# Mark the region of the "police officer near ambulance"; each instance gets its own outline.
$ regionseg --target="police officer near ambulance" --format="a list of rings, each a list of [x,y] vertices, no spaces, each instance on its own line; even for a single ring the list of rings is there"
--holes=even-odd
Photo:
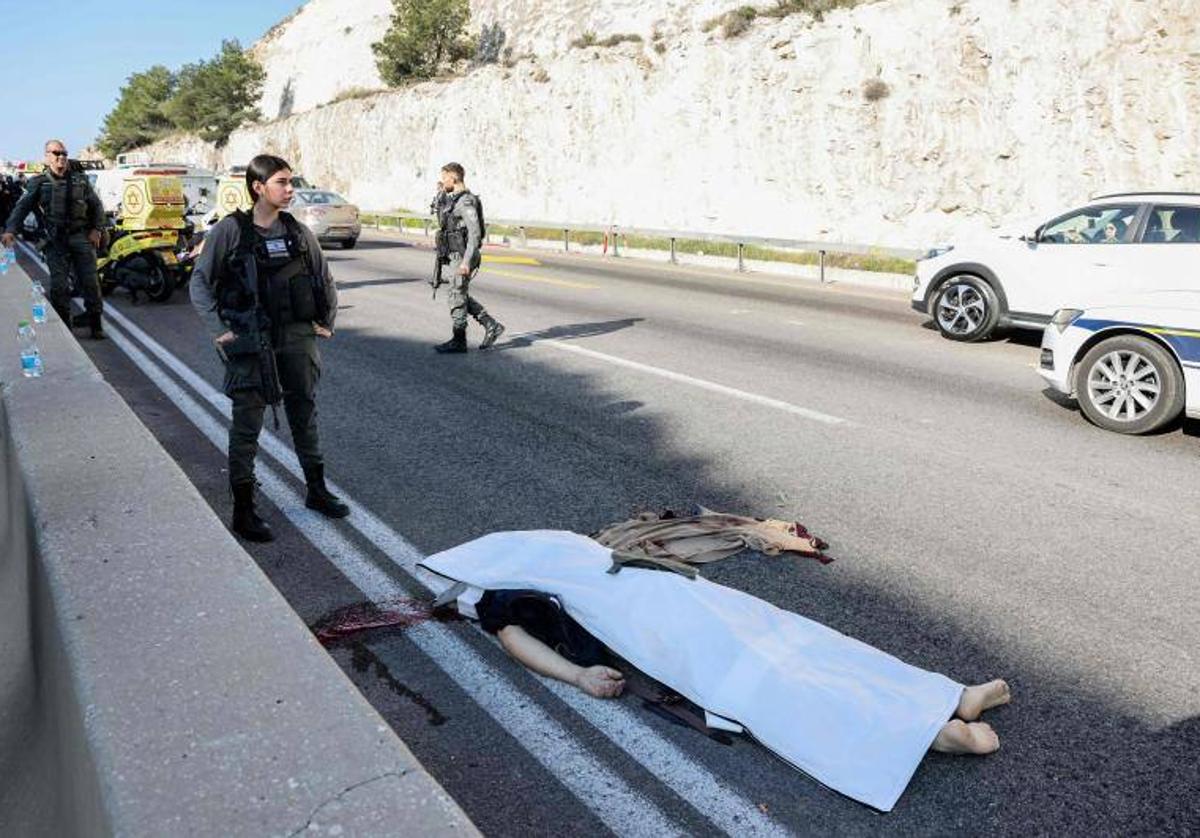
[[[208,233],[189,286],[192,302],[214,339],[225,366],[224,392],[232,399],[232,419],[228,444],[229,476],[234,502],[231,530],[249,541],[273,541],[273,533],[255,510],[254,462],[265,411],[282,400],[307,487],[306,506],[334,519],[348,516],[349,508],[327,489],[318,437],[315,393],[321,370],[317,339],[332,337],[337,306],[337,291],[315,235],[284,209],[291,203],[293,192],[291,166],[274,155],[259,155],[251,160],[245,171],[246,187],[254,203],[250,211],[231,212]]]
[[[438,258],[450,271],[448,300],[452,322],[452,336],[450,340],[434,347],[438,353],[462,353],[467,351],[466,333],[469,315],[485,328],[485,334],[478,348],[485,349],[491,347],[506,328],[493,318],[478,301],[470,296],[469,286],[481,263],[481,248],[483,231],[481,206],[477,197],[466,188],[464,167],[452,161],[441,168],[439,183],[442,192],[434,202],[439,222]]]
[[[64,323],[71,327],[69,272],[73,269],[85,303],[84,323],[88,326],[92,339],[103,339],[102,318],[103,305],[97,277],[96,252],[101,243],[105,216],[103,205],[83,171],[72,168],[65,145],[59,140],[51,139],[44,144],[46,169],[27,181],[24,193],[8,215],[0,242],[6,247],[12,247],[16,233],[32,211],[40,214],[49,236],[44,252],[50,275],[50,303]]]

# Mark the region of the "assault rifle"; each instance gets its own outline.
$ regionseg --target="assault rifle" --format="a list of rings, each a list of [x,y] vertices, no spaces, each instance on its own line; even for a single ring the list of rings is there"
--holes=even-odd
[[[442,258],[440,245],[435,256],[435,265],[434,272],[429,282],[432,289],[432,298],[436,300],[437,291],[441,285],[448,284],[447,280],[443,277],[443,267],[447,261]]]
[[[279,430],[278,406],[284,399],[275,355],[271,338],[271,321],[265,305],[259,296],[257,267],[254,255],[251,251],[243,260],[243,270],[241,274],[245,288],[253,303],[253,307],[247,311],[222,310],[221,317],[231,324],[237,337],[229,349],[244,341],[248,343],[242,351],[230,354],[256,354],[258,363],[259,383],[258,389],[266,404],[271,407],[275,428]]]

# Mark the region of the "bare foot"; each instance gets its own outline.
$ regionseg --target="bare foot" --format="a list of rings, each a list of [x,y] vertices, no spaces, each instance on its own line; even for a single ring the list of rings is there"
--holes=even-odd
[[[960,699],[955,715],[959,718],[969,722],[974,721],[985,711],[1010,702],[1011,696],[1009,687],[1005,681],[998,679],[984,684],[965,688]]]
[[[981,722],[967,723],[957,719],[952,719],[943,726],[931,746],[931,750],[951,754],[987,754],[997,751],[1000,746],[998,736],[988,724]]]

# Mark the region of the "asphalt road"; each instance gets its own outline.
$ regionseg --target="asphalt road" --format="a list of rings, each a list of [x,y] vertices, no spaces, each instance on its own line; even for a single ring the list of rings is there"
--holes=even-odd
[[[429,348],[449,335],[444,293],[435,304],[424,281],[431,254],[394,238],[367,235],[354,251],[328,253],[341,293],[336,337],[325,345],[319,419],[330,475],[380,526],[306,524],[302,510],[269,508],[281,539],[248,551],[309,624],[388,589],[419,598],[426,592],[396,568],[389,532],[428,554],[496,529],[564,528],[586,533],[645,508],[690,506],[799,520],[831,543],[832,564],[744,555],[705,570],[710,579],[745,590],[964,683],[1008,678],[1015,703],[989,714],[1003,747],[990,758],[928,756],[892,814],[882,815],[829,791],[746,739],[724,746],[644,712],[631,697],[600,711],[527,675],[470,624],[424,625],[367,632],[330,650],[355,682],[487,835],[527,835],[585,831],[717,833],[1182,833],[1200,830],[1200,712],[1197,433],[1192,423],[1149,438],[1127,438],[1095,429],[1070,405],[1041,391],[1036,334],[971,346],[943,341],[899,295],[818,286],[793,280],[581,257],[538,255],[541,265],[488,263],[473,290],[509,330],[493,351],[443,358]],[[224,519],[229,513],[224,456],[174,401],[113,342],[86,345],[93,358]],[[113,297],[117,331],[145,347],[131,323],[217,388],[221,369],[183,291],[165,306]],[[374,588],[346,568],[356,560],[386,570]]]

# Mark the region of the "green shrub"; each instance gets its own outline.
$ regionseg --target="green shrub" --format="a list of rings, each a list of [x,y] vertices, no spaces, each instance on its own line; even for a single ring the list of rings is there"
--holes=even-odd
[[[850,8],[872,0],[777,0],[776,5],[762,12],[766,16],[780,18],[799,13],[807,13],[817,20],[822,20],[825,13],[840,8]]]
[[[724,38],[730,38],[736,37],[748,31],[759,12],[754,6],[742,6],[704,22],[701,27],[701,31],[708,33],[720,26]]]
[[[106,156],[111,157],[125,151],[154,141],[172,132],[175,126],[165,112],[165,106],[174,93],[176,84],[175,76],[165,66],[157,65],[143,72],[132,74],[120,92],[117,105],[106,115],[97,145]]]
[[[596,46],[605,47],[614,47],[622,43],[628,42],[633,43],[641,43],[643,39],[641,35],[629,33],[631,34],[615,34],[608,37],[597,42]]]
[[[338,93],[328,104],[332,104],[344,101],[365,98],[381,92],[379,89],[371,89],[363,87],[352,87]]]
[[[737,37],[747,31],[757,16],[757,8],[750,6],[742,6],[728,13],[724,17],[722,25],[722,32],[725,38]]]
[[[572,48],[585,48],[593,46],[597,44],[597,37],[595,32],[590,30],[585,32],[580,36],[569,43]]]
[[[890,94],[890,87],[881,78],[872,78],[863,83],[862,91],[863,99],[870,103],[876,102],[888,97]]]
[[[257,103],[265,76],[263,68],[242,49],[236,40],[223,41],[220,53],[211,60],[186,65],[178,72],[175,93],[163,108],[177,130],[197,134],[201,139],[222,146],[234,130],[241,125],[262,118]]]
[[[409,81],[432,78],[446,62],[473,56],[478,45],[464,34],[470,11],[468,0],[393,0],[394,11],[389,28],[381,41],[371,44],[381,78],[390,86],[399,86]]]

